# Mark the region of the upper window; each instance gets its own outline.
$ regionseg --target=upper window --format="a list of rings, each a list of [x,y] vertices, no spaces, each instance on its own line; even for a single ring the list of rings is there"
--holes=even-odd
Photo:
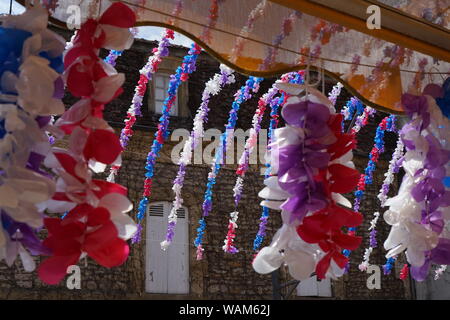
[[[154,110],[156,114],[162,114],[164,102],[168,95],[168,90],[170,82],[170,75],[168,74],[158,73],[154,75],[154,104],[155,108]],[[179,93],[177,93],[176,99],[170,111],[170,115],[174,116],[178,116],[178,97]]]

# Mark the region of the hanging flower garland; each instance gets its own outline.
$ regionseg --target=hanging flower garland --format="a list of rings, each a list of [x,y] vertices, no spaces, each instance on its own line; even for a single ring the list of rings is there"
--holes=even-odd
[[[293,28],[293,26],[296,20],[302,17],[302,13],[297,11],[293,11],[290,15],[283,20],[281,32],[278,34],[272,42],[272,46],[268,47],[268,52],[261,65],[260,66],[260,70],[266,70],[274,63],[278,53],[279,48],[285,38],[289,36]]]
[[[403,164],[405,174],[399,192],[397,196],[387,200],[385,204],[389,207],[384,216],[385,221],[392,226],[390,233],[384,244],[385,249],[389,251],[386,256],[389,259],[405,251],[407,259],[411,266],[411,276],[418,281],[423,281],[426,277],[432,263],[446,265],[450,263],[450,233],[445,229],[450,212],[450,190],[444,186],[443,180],[447,172],[445,167],[450,159],[450,147],[448,143],[450,139],[450,120],[443,115],[433,96],[428,95],[418,96],[405,93],[402,97],[402,106],[411,120],[400,132],[402,140],[406,148]]]
[[[341,194],[348,192],[356,186],[358,179],[358,174],[352,162],[352,150],[356,145],[354,135],[341,132],[342,115],[336,113],[329,100],[315,89],[307,87],[307,94],[303,97],[290,97],[281,112],[288,126],[276,130],[276,140],[272,144],[271,159],[274,171],[279,176],[272,176],[265,180],[266,187],[258,195],[266,199],[261,204],[276,210],[281,210],[283,225],[275,235],[271,245],[260,250],[252,263],[256,272],[265,274],[274,271],[284,263],[288,266],[291,276],[299,280],[309,278],[314,270],[319,278],[342,276],[347,259],[341,254],[343,248],[357,248],[361,241],[360,237],[345,235],[342,231],[342,227],[357,226],[362,222],[362,215],[339,205],[352,206]],[[298,95],[305,87],[294,88],[280,83],[279,88],[290,94]]]
[[[203,237],[206,227],[206,222],[205,217],[208,216],[212,208],[212,189],[216,181],[216,177],[220,170],[221,164],[223,160],[231,139],[233,139],[233,133],[238,117],[238,112],[242,103],[250,99],[252,95],[251,92],[255,94],[259,91],[259,85],[263,78],[250,77],[246,82],[244,86],[241,87],[235,95],[235,99],[230,110],[228,121],[225,126],[225,130],[220,137],[220,143],[216,150],[214,158],[212,162],[210,173],[208,175],[208,180],[206,190],[204,194],[204,201],[202,207],[203,212],[202,217],[199,221],[199,226],[197,229],[197,234],[194,243],[197,248],[196,256],[198,261],[202,259],[204,250],[202,246]]]
[[[364,196],[364,192],[367,185],[373,184],[373,172],[375,171],[377,162],[378,162],[380,154],[384,152],[384,135],[386,131],[395,132],[395,115],[390,115],[392,116],[385,117],[380,123],[377,128],[375,136],[375,142],[373,147],[369,155],[369,161],[364,173],[360,175],[357,191],[355,191],[355,198],[353,208],[359,211],[361,202]],[[352,227],[348,229],[348,235],[355,235],[356,231],[356,227]],[[347,258],[350,256],[351,250],[346,249],[343,253]],[[346,266],[346,272],[349,268],[349,265]]]
[[[58,115],[64,113],[64,105],[61,100],[63,93],[63,82],[61,76],[63,71],[62,54],[64,47],[64,40],[55,33],[47,29],[48,17],[47,11],[39,3],[19,15],[2,17],[0,29],[0,161],[0,260],[4,260],[8,266],[12,266],[19,255],[25,271],[32,272],[35,268],[35,262],[30,255],[51,255],[51,250],[43,244],[37,235],[38,230],[42,228],[46,201],[53,196],[56,186],[51,176],[41,168],[42,162],[50,147],[50,132],[54,133],[58,130],[53,127],[52,115]]]
[[[393,154],[387,171],[385,174],[385,179],[377,197],[380,201],[380,206],[384,207],[386,201],[390,186],[394,180],[394,174],[398,172],[401,166],[404,147],[404,145],[400,137],[397,142],[397,146]],[[377,232],[376,229],[376,225],[379,219],[379,212],[376,212],[373,219],[370,223],[369,232],[370,230],[370,235],[369,248],[366,248],[363,257],[363,262],[359,266],[360,271],[365,271],[369,265],[369,259],[373,249],[377,247],[377,243],[376,236]]]
[[[142,116],[141,109],[148,82],[152,79],[153,74],[157,72],[159,66],[163,58],[169,55],[168,47],[170,46],[170,42],[174,39],[174,31],[169,29],[165,29],[161,39],[159,42],[157,47],[152,50],[153,54],[149,56],[147,62],[140,71],[140,75],[138,83],[135,88],[135,92],[128,110],[126,118],[124,121],[125,125],[120,134],[120,142],[124,151],[126,149],[129,140],[134,133],[132,129],[136,121],[136,116]],[[120,169],[120,165],[113,165],[110,169],[110,174],[106,180],[114,183],[115,177]],[[172,14],[173,17],[178,17],[183,9],[183,0],[178,0]],[[168,23],[173,25],[173,19],[169,19]]]
[[[369,265],[370,257],[370,256],[373,251],[377,246],[376,233],[376,225],[379,219],[380,214],[379,212],[375,212],[374,214],[374,218],[372,219],[370,223],[370,227],[368,228],[370,240],[370,244],[368,248],[365,249],[363,257],[363,262],[359,265],[359,269],[362,271],[366,271]]]
[[[394,152],[390,161],[388,169],[385,174],[385,178],[383,182],[382,186],[377,197],[380,201],[381,207],[384,207],[390,187],[390,186],[394,180],[394,174],[398,173],[402,165],[404,150],[404,145],[402,140],[399,135],[396,148]]]
[[[404,280],[408,278],[409,272],[408,264],[404,264],[404,265],[400,272],[399,278],[402,280]]]
[[[244,48],[245,44],[248,40],[247,39],[249,35],[253,31],[256,20],[264,15],[265,10],[267,6],[268,0],[262,0],[258,4],[250,13],[247,20],[245,25],[241,30],[239,36],[236,40],[235,44],[231,52],[230,59],[231,63],[235,63],[240,56]]]
[[[183,187],[186,170],[187,165],[191,163],[193,151],[201,141],[201,140],[204,135],[204,125],[207,121],[208,112],[210,110],[208,106],[211,97],[218,94],[224,86],[235,82],[234,74],[233,70],[222,64],[220,66],[221,72],[216,74],[207,82],[202,95],[202,101],[197,111],[194,121],[193,128],[188,139],[185,144],[178,164],[179,168],[172,189],[175,193],[175,197],[171,211],[168,217],[168,224],[165,241],[161,242],[161,247],[164,251],[172,243],[175,232],[175,229],[177,221],[177,210],[181,208],[183,201],[181,193]]]
[[[190,74],[196,70],[196,63],[198,56],[201,52],[201,48],[197,44],[193,43],[188,53],[183,60],[182,66],[178,67],[175,74],[171,76],[168,91],[168,95],[163,104],[162,115],[159,120],[158,129],[155,134],[155,138],[152,145],[151,150],[148,154],[147,158],[146,171],[144,183],[144,189],[143,196],[139,204],[137,216],[138,222],[138,229],[131,242],[136,243],[140,241],[142,227],[141,222],[145,216],[150,196],[151,196],[152,182],[156,160],[159,156],[159,153],[169,133],[168,129],[170,118],[170,111],[175,101],[177,90],[181,83],[187,80]]]
[[[375,115],[376,111],[376,109],[366,106],[362,114],[356,117],[355,123],[351,130],[351,133],[358,133],[361,129],[362,128],[367,125],[368,121],[369,121],[369,117],[373,117]]]
[[[238,206],[240,200],[242,196],[243,188],[243,183],[246,172],[248,169],[250,156],[257,144],[258,137],[261,127],[261,122],[263,118],[265,110],[268,104],[272,106],[280,102],[280,98],[275,98],[275,96],[279,90],[274,84],[265,95],[263,95],[258,102],[258,107],[255,112],[252,122],[253,125],[250,131],[249,137],[246,141],[243,153],[238,163],[238,167],[236,171],[237,176],[235,185],[233,189],[235,210],[230,214],[230,218],[228,226],[228,231],[224,242],[223,251],[230,253],[237,253],[238,251],[234,244],[234,240],[236,236],[235,232],[236,232],[238,216],[239,215]],[[281,82],[287,82],[291,78],[289,74],[286,74],[281,77]],[[296,77],[293,79],[299,79],[299,82],[303,81],[301,77]]]
[[[162,58],[169,55],[168,48],[170,44],[170,40],[174,40],[174,32],[166,28],[164,34],[158,45],[158,47],[153,49],[153,55],[150,56],[145,66],[140,71],[140,76],[138,84],[135,88],[135,92],[130,106],[127,112],[127,116],[124,121],[125,125],[120,134],[120,142],[123,149],[125,150],[128,144],[128,142],[134,133],[132,129],[136,121],[136,116],[142,116],[141,109],[148,82],[150,81],[154,73],[156,73],[159,65],[162,61]],[[120,166],[111,166],[108,182],[109,181],[113,182],[115,177],[120,169]]]
[[[336,105],[337,99],[339,96],[342,90],[343,86],[339,81],[332,89],[328,96],[328,98],[334,107]]]
[[[68,150],[54,147],[45,159],[45,165],[57,175],[56,191],[52,199],[46,203],[48,212],[61,213],[67,211],[64,220],[60,218],[44,218],[44,224],[48,231],[44,244],[52,250],[52,256],[41,263],[37,273],[43,282],[56,285],[66,274],[67,267],[76,263],[87,254],[102,266],[111,267],[120,265],[128,258],[129,248],[126,241],[136,229],[136,225],[126,213],[133,206],[126,196],[127,190],[122,186],[101,180],[92,179],[93,172],[102,172],[107,165],[120,161],[120,143],[113,130],[103,118],[104,105],[111,101],[122,92],[121,86],[124,81],[124,74],[117,74],[115,70],[98,57],[100,48],[119,50],[127,49],[132,45],[133,37],[129,30],[135,23],[135,16],[132,10],[122,3],[114,3],[97,20],[89,19],[83,24],[73,40],[71,48],[65,53],[64,60],[66,85],[71,94],[82,98],[61,116],[54,124],[62,131],[70,136]]]
[[[117,58],[122,55],[123,51],[111,50],[110,51],[106,58],[105,56],[105,58],[104,61],[114,67],[115,67]]]
[[[347,100],[346,106],[341,110],[341,114],[344,116],[344,120],[350,120],[355,116],[359,116],[362,114],[364,110],[364,106],[361,101],[357,98],[356,97],[352,97],[348,102]]]
[[[447,267],[447,265],[441,265],[440,267],[436,269],[435,274],[435,275],[434,279],[437,280],[441,277],[442,274],[446,271]]]

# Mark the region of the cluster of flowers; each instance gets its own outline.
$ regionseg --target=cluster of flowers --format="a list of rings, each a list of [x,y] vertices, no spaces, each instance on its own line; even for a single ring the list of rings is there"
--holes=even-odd
[[[395,124],[395,115],[390,115],[392,116],[385,117],[380,123],[377,128],[375,136],[375,142],[373,147],[369,155],[369,161],[367,166],[363,174],[361,174],[359,180],[357,184],[357,191],[355,191],[354,209],[359,211],[361,202],[364,196],[364,192],[367,185],[373,184],[373,174],[376,168],[376,165],[379,159],[380,154],[384,152],[384,136],[386,131],[394,132],[396,131]],[[348,229],[348,235],[355,235],[356,230],[355,226]],[[343,254],[347,257],[350,257],[351,250],[344,250]],[[348,264],[346,267],[347,272],[350,266]],[[377,231],[373,231],[374,235]]]
[[[208,121],[209,103],[211,97],[218,94],[224,86],[235,82],[234,71],[222,64],[220,67],[220,73],[215,74],[206,84],[205,88],[202,95],[202,101],[197,111],[193,124],[193,128],[188,139],[183,147],[183,150],[178,164],[179,168],[175,180],[174,180],[172,189],[175,193],[175,197],[171,211],[168,217],[168,225],[165,240],[161,243],[161,247],[164,251],[170,245],[173,240],[177,219],[177,210],[181,208],[183,201],[181,193],[183,187],[186,170],[187,165],[191,163],[193,152],[201,140],[204,135],[204,124]]]
[[[147,157],[146,172],[145,176],[143,197],[139,204],[137,218],[139,222],[137,231],[133,237],[133,243],[140,242],[142,227],[140,223],[145,216],[149,200],[151,194],[152,182],[156,160],[163,145],[169,134],[168,128],[170,119],[170,111],[175,101],[178,88],[182,82],[186,81],[191,73],[195,71],[196,67],[196,63],[198,56],[201,52],[201,48],[195,43],[193,43],[188,53],[184,58],[181,66],[177,68],[176,73],[171,76],[168,91],[168,95],[163,104],[162,115],[159,120],[158,129]]]
[[[87,255],[103,266],[110,267],[121,265],[128,258],[129,248],[126,240],[130,238],[136,229],[136,225],[126,213],[131,210],[133,204],[126,198],[127,189],[120,185],[92,178],[93,174],[105,170],[106,166],[120,162],[121,145],[113,130],[103,118],[103,107],[122,92],[121,86],[125,79],[123,74],[117,74],[116,70],[98,57],[100,48],[115,50],[129,49],[134,39],[129,29],[135,24],[135,13],[123,3],[113,3],[98,20],[88,19],[76,34],[69,49],[65,53],[64,62],[66,85],[72,95],[81,99],[68,110],[56,121],[55,126],[65,134],[70,135],[68,149],[52,148],[43,163],[57,176],[56,191],[53,196],[47,203],[47,211],[53,213],[67,212],[64,218],[45,218],[44,223],[49,233],[43,244],[52,250],[52,256],[41,263],[38,270],[39,277],[46,283],[57,284],[66,274],[67,267],[77,263],[79,259]]]
[[[283,20],[282,25],[282,30],[275,38],[272,42],[272,46],[269,47],[267,54],[262,63],[259,70],[266,70],[271,67],[273,63],[274,63],[278,53],[279,47],[282,43],[285,38],[289,36],[293,28],[294,23],[296,19],[301,18],[302,13],[297,11],[293,11],[290,15]]]
[[[201,260],[203,257],[203,252],[204,250],[202,245],[203,237],[206,227],[206,222],[205,217],[209,215],[209,213],[212,209],[212,201],[213,187],[216,182],[216,177],[220,170],[230,140],[234,138],[232,133],[235,127],[238,117],[238,112],[242,103],[250,99],[252,95],[251,92],[255,94],[259,91],[259,85],[263,78],[250,77],[246,82],[244,86],[241,87],[235,95],[235,99],[232,104],[227,124],[225,126],[225,131],[221,134],[219,145],[216,150],[214,159],[213,159],[210,172],[208,175],[208,180],[205,193],[204,194],[204,201],[202,205],[202,217],[199,221],[199,226],[197,229],[197,234],[194,243],[197,248],[197,260]]]
[[[261,204],[272,209],[281,210],[283,225],[276,233],[271,245],[260,250],[253,262],[254,271],[265,274],[274,271],[284,263],[288,266],[290,274],[296,279],[303,280],[311,276],[314,269],[319,279],[323,279],[328,276],[334,278],[343,274],[348,259],[341,253],[343,249],[356,249],[359,245],[362,238],[342,233],[342,227],[357,227],[362,221],[362,215],[349,209],[352,204],[340,194],[350,192],[357,184],[359,175],[352,161],[352,150],[356,145],[353,134],[346,134],[341,131],[342,115],[336,113],[330,101],[317,90],[302,86],[287,85],[279,83],[279,88],[294,96],[289,98],[282,111],[282,115],[287,124],[284,128],[276,129],[275,134],[276,138],[271,147],[272,174],[276,174],[265,180],[266,187],[258,195],[266,199]],[[297,96],[304,90],[306,94],[301,98]]]
[[[0,181],[0,260],[4,260],[11,267],[19,254],[25,270],[31,272],[36,268],[35,263],[30,255],[51,255],[51,250],[41,242],[37,234],[43,226],[44,211],[47,206],[47,202],[54,194],[56,187],[51,175],[42,168],[42,163],[50,148],[49,133],[57,134],[58,130],[53,126],[52,116],[62,114],[64,110],[64,105],[61,100],[64,90],[64,85],[61,75],[64,69],[62,58],[65,40],[46,28],[48,20],[47,11],[38,4],[21,15],[1,17],[0,31]]]
[[[442,98],[442,88],[436,85],[431,85],[426,88],[422,96],[407,94],[402,95],[402,106],[411,120],[400,132],[401,138],[406,148],[403,164],[405,174],[398,195],[386,201],[385,205],[389,207],[384,216],[385,221],[392,226],[390,233],[384,244],[385,249],[388,250],[387,258],[391,258],[406,250],[406,257],[411,266],[411,276],[416,280],[421,281],[425,279],[432,263],[446,265],[450,263],[450,232],[445,228],[450,212],[450,191],[444,184],[444,177],[449,176],[450,144],[450,120],[444,116],[436,102],[435,98]]]
[[[270,105],[273,111],[274,106],[280,102],[280,98],[274,96],[280,91],[274,84],[258,101],[258,106],[252,120],[252,127],[250,131],[249,137],[246,141],[243,153],[238,163],[238,167],[236,171],[237,178],[233,191],[235,210],[230,214],[230,218],[228,226],[228,231],[224,242],[223,251],[230,253],[236,253],[238,251],[233,242],[236,236],[237,221],[239,213],[238,210],[238,205],[242,196],[244,178],[248,169],[250,156],[257,144],[257,138],[261,128],[261,124],[267,105]],[[286,82],[296,80],[302,81],[302,77],[293,77],[288,74],[286,74],[281,77],[281,82]]]
[[[168,47],[170,44],[170,40],[174,40],[174,33],[171,29],[166,29],[157,47],[153,49],[153,54],[149,57],[147,62],[141,70],[138,84],[135,88],[135,92],[130,106],[127,112],[127,116],[124,121],[125,125],[120,134],[120,144],[124,150],[128,144],[129,139],[132,137],[133,133],[132,129],[136,121],[136,116],[141,116],[141,109],[145,93],[147,88],[147,84],[157,70],[159,65],[162,61],[162,57],[168,56],[169,52]],[[108,182],[109,181],[113,182],[115,177],[120,169],[120,166],[111,166]]]

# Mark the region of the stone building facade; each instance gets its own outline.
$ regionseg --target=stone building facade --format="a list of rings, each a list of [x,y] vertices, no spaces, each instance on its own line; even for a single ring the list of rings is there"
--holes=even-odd
[[[272,275],[259,275],[253,271],[251,264],[254,254],[252,247],[257,230],[261,211],[257,194],[262,187],[261,165],[252,165],[245,179],[244,194],[239,206],[240,212],[236,243],[241,252],[234,255],[224,253],[221,247],[226,233],[229,213],[234,210],[232,189],[235,182],[235,165],[224,165],[214,188],[213,209],[207,220],[208,225],[204,240],[205,257],[201,262],[195,259],[194,241],[210,166],[206,163],[188,166],[183,192],[184,204],[188,212],[188,294],[146,293],[146,248],[148,244],[145,235],[140,243],[131,245],[130,256],[124,265],[111,269],[100,267],[88,258],[79,263],[81,274],[81,289],[68,290],[65,281],[56,286],[44,285],[38,278],[36,272],[26,273],[19,262],[9,269],[2,261],[0,265],[0,298],[21,299],[248,299],[272,299]],[[400,280],[398,275],[402,265],[398,263],[396,270],[389,276],[382,275],[380,290],[369,290],[366,285],[368,274],[359,271],[357,265],[361,262],[363,249],[369,241],[367,230],[370,221],[379,204],[376,198],[396,142],[395,134],[386,133],[386,153],[381,158],[374,176],[374,185],[368,187],[361,209],[367,215],[359,233],[364,235],[364,246],[352,254],[350,273],[338,281],[332,282],[330,299],[411,299],[410,282]],[[122,168],[116,181],[128,188],[129,197],[137,208],[142,193],[146,158],[152,142],[159,116],[155,113],[154,88],[152,84],[144,98],[143,115],[135,125],[135,133],[123,155]],[[137,39],[131,48],[118,58],[116,69],[126,74],[123,95],[105,107],[105,117],[119,134],[139,76],[139,70],[145,63],[156,43]],[[219,63],[206,53],[201,53],[196,70],[180,90],[178,100],[178,114],[171,119],[170,130],[183,128],[190,131],[195,112],[200,103],[204,85],[218,70]],[[172,149],[180,143],[169,139],[164,146],[156,165],[151,202],[173,201],[172,182],[179,168],[171,159]],[[211,99],[209,121],[205,128],[223,130],[236,91],[244,84],[246,76],[236,74],[236,83],[228,86],[218,95]],[[378,113],[368,126],[359,132],[358,145],[354,160],[358,170],[363,171],[367,163],[377,124],[386,114]],[[264,79],[258,94],[242,105],[236,127],[245,130],[250,128],[253,115],[259,97],[269,89],[275,79]],[[169,56],[160,68],[159,73],[172,73],[187,52],[187,48],[172,45]],[[272,212],[267,228],[266,245],[282,223],[278,212]],[[377,248],[372,255],[371,262],[380,265],[384,264],[384,250]],[[386,238],[388,229],[385,223],[380,219],[378,238],[379,244]],[[338,108],[342,107],[350,96],[343,91],[337,103]],[[280,270],[280,281],[289,281],[285,271]],[[67,107],[77,100],[67,95],[65,101]],[[325,92],[329,92],[334,83],[328,81]],[[268,128],[268,115],[263,120],[263,128]],[[294,294],[291,298],[308,299],[318,297],[299,297]],[[58,31],[68,39],[70,34]],[[398,188],[395,184],[392,192]],[[131,213],[135,217],[135,208]],[[203,148],[209,143],[205,141]]]

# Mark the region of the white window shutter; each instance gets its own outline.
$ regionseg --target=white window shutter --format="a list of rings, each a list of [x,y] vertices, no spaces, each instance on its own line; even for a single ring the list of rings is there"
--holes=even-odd
[[[316,275],[305,280],[300,282],[296,289],[297,289],[297,296],[323,297],[332,297],[331,286],[331,280],[329,279],[318,281]]]
[[[161,253],[160,242],[164,234],[164,217],[166,216],[167,206],[165,203],[162,202],[150,204],[147,220],[146,247],[146,291],[152,293],[167,293],[167,278],[168,274],[167,265],[167,255]]]
[[[185,294],[189,293],[189,253],[188,224],[188,212],[184,206],[177,211],[178,217],[175,236],[171,245],[166,251],[161,250],[160,242],[165,238],[166,234],[167,220],[171,210],[172,204],[168,202],[156,202],[149,205],[147,225],[146,260],[146,291],[150,293],[154,293]]]
[[[167,249],[168,259],[168,292],[178,294],[189,294],[189,267],[188,224],[187,210],[185,208],[181,208],[176,211],[178,216],[175,235],[171,246]]]

